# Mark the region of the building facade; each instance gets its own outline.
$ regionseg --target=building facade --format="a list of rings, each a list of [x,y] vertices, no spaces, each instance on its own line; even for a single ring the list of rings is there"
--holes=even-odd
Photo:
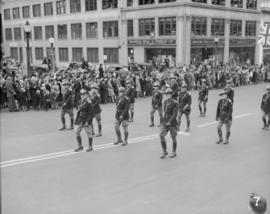
[[[258,35],[261,16],[260,0],[26,0],[22,1],[10,0],[4,0],[2,6],[4,43],[3,43],[5,55],[9,55],[21,61],[25,64],[26,48],[24,26],[27,20],[31,24],[30,52],[31,64],[41,64],[44,57],[51,53],[50,48],[49,38],[54,37],[54,52],[56,64],[61,67],[72,61],[80,61],[81,57],[94,64],[114,64],[127,65],[132,61],[139,63],[150,63],[154,57],[159,59],[169,56],[171,64],[187,64],[200,61],[211,57],[220,62],[230,62],[240,65],[249,61],[253,63],[260,63],[260,49],[256,39]]]
[[[270,65],[270,1],[266,0],[262,0],[261,3],[261,12],[262,10],[261,17],[261,23],[265,25],[266,27],[266,31],[268,30],[268,32],[266,32],[265,38],[265,43],[267,43],[267,38],[269,43],[264,46],[266,47],[260,46],[260,62],[269,63]]]

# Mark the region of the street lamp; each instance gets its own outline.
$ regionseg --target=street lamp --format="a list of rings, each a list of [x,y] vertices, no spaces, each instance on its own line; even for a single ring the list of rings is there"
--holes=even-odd
[[[51,57],[52,69],[53,72],[55,72],[55,68],[54,57],[54,39],[52,36],[50,39],[49,37],[49,42],[51,46],[50,45],[51,51],[51,55],[50,53]]]
[[[218,48],[219,38],[217,34],[216,34],[214,39],[215,45],[215,50],[216,60],[216,64],[218,60],[217,61],[218,52]]]
[[[30,55],[29,40],[31,31],[31,27],[28,21],[27,21],[25,25],[24,26],[24,31],[26,35],[26,45],[27,61],[27,75],[29,75],[30,67]]]

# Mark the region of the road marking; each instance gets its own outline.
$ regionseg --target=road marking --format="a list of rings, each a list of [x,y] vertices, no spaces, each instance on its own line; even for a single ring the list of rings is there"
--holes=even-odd
[[[211,122],[203,124],[196,126],[199,128],[201,128],[209,126],[216,124],[217,124],[217,121],[212,121],[214,122]],[[233,116],[233,119],[237,119],[249,116],[252,114],[250,113],[246,113],[244,114]]]
[[[64,151],[46,154],[33,156],[25,158],[16,159],[7,161],[4,161],[0,163],[0,168],[2,168],[12,166],[19,165],[27,163],[36,162],[38,161],[51,159],[68,156],[71,155],[79,154],[81,152],[74,152],[74,150],[68,150]],[[130,139],[128,142],[130,144],[141,143],[150,140],[159,138],[159,135],[157,134],[153,135],[151,135],[135,138]],[[119,145],[115,145],[111,143],[107,144],[98,145],[93,147],[93,150],[102,150],[111,148],[115,147],[119,147]],[[191,134],[189,133],[188,133],[180,131],[179,134],[184,136],[188,136]]]

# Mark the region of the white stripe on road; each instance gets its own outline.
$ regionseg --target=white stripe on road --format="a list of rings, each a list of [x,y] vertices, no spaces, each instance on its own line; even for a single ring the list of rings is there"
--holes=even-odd
[[[199,128],[201,128],[209,126],[216,124],[217,124],[217,121],[213,121],[215,122],[211,122],[203,124],[196,126]],[[246,113],[244,114],[233,116],[233,119],[237,119],[249,116],[252,114],[250,113]]]
[[[43,160],[51,159],[56,158],[63,157],[76,154],[78,154],[81,152],[75,152],[72,150],[67,150],[65,151],[52,153],[41,155],[34,156],[25,158],[16,159],[8,161],[1,162],[0,164],[0,168],[2,168],[12,166],[19,165],[27,163],[35,162]],[[155,135],[143,136],[144,137],[133,138],[129,140],[129,144],[141,143],[142,142],[154,139],[156,139],[160,136],[156,134]],[[105,144],[99,145],[93,147],[93,150],[103,150],[119,146],[109,143],[109,144]],[[188,136],[191,134],[189,133],[183,132],[179,132],[180,135]]]

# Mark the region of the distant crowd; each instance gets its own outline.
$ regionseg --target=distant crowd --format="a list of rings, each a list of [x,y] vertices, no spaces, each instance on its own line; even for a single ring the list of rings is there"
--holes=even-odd
[[[176,75],[179,85],[186,83],[188,90],[198,90],[201,84],[201,80],[205,79],[209,88],[214,89],[224,88],[227,80],[231,80],[235,87],[264,82],[270,82],[270,65],[246,65],[241,67],[226,65],[213,66],[211,62],[206,60],[197,66],[193,65],[186,66],[182,65],[174,67],[164,66],[158,68],[154,66],[150,68],[142,68],[134,69],[134,66],[127,69],[104,70],[102,65],[97,69],[90,68],[85,60],[81,65],[75,66],[72,62],[67,69],[54,72],[42,73],[35,72],[30,77],[14,72],[9,74],[7,66],[3,68],[0,73],[1,100],[0,101],[1,108],[8,107],[10,112],[15,111],[25,111],[30,109],[41,110],[57,109],[61,106],[62,94],[62,87],[61,83],[64,79],[70,81],[74,100],[74,106],[77,107],[80,97],[80,89],[84,88],[89,92],[92,84],[98,84],[100,97],[103,104],[115,102],[118,92],[120,86],[126,87],[126,80],[131,80],[136,93],[136,97],[144,97],[151,96],[154,82],[159,81],[161,87],[160,90],[164,90],[168,87],[170,87],[171,77]]]

